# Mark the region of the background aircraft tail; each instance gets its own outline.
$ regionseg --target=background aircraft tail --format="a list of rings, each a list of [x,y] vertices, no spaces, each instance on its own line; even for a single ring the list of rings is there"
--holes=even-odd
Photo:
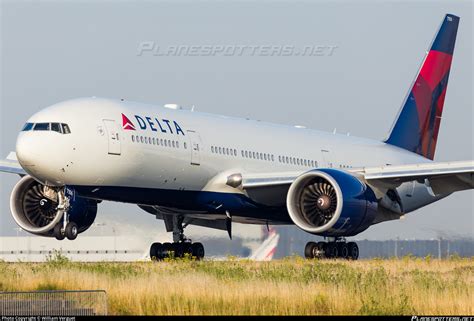
[[[267,238],[264,241],[260,246],[259,248],[255,250],[249,258],[250,260],[263,261],[268,261],[272,260],[277,248],[279,240],[279,235],[276,231],[276,230],[272,228],[268,234]]]
[[[405,149],[423,156],[429,159],[433,159],[435,151],[447,87],[449,75],[459,21],[459,17],[451,14],[447,14],[444,19],[427,55],[406,98],[403,106],[393,127],[389,137],[386,141],[386,143]]]

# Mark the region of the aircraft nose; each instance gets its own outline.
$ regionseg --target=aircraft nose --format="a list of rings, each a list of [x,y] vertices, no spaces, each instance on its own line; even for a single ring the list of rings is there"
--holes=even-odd
[[[17,139],[16,148],[17,158],[20,164],[27,173],[44,183],[53,184],[61,184],[63,177],[63,172],[61,172],[61,164],[59,164],[57,154],[55,158],[54,144],[45,137],[40,133],[30,132],[21,132]]]
[[[34,166],[37,162],[40,155],[35,151],[38,147],[37,142],[30,134],[20,133],[17,139],[16,146],[16,152],[17,158],[19,162],[23,168],[30,167]]]

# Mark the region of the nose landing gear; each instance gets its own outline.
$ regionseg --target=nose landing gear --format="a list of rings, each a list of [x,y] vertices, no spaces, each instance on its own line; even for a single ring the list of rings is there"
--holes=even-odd
[[[76,223],[72,222],[67,222],[64,229],[64,223],[58,223],[54,228],[53,233],[54,237],[58,240],[63,240],[66,238],[69,240],[74,240],[77,238],[78,234],[78,227]]]
[[[329,242],[308,242],[305,247],[305,257],[309,259],[331,259],[340,258],[353,260],[357,260],[359,256],[359,250],[358,245],[354,242],[347,242],[343,239],[336,239]]]
[[[166,258],[178,258],[189,257],[195,258],[199,260],[204,258],[205,254],[204,247],[202,243],[194,243],[184,235],[184,228],[187,226],[183,224],[184,217],[180,216],[175,216],[173,219],[173,243],[153,243],[150,248],[150,258],[153,260],[162,260]]]
[[[63,240],[66,238],[69,240],[75,240],[78,235],[78,227],[76,223],[69,220],[68,211],[70,207],[69,198],[64,195],[64,190],[57,193],[60,194],[58,198],[59,202],[57,209],[63,212],[63,220],[56,225],[53,230],[53,236],[58,240]]]

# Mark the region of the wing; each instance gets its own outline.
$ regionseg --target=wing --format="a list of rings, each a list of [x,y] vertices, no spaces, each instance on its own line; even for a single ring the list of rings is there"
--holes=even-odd
[[[21,166],[18,161],[14,152],[11,152],[7,157],[5,160],[0,160],[0,172],[3,172],[15,174],[22,176],[26,175],[26,173]]]
[[[364,177],[368,184],[380,188],[396,188],[405,182],[416,181],[423,183],[430,187],[434,194],[450,194],[455,192],[474,188],[474,161],[460,161],[456,162],[438,162],[410,165],[390,166],[386,166],[364,169],[360,172]]]
[[[367,182],[367,184],[380,190],[386,190],[392,188],[396,188],[405,182],[416,181],[423,183],[432,189],[434,194],[449,194],[455,192],[474,188],[474,161],[460,161],[456,162],[434,162],[408,165],[372,167],[352,169],[346,171],[359,177]],[[242,188],[250,194],[255,193],[259,190],[267,190],[279,188],[285,195],[275,195],[276,198],[284,199],[289,185],[303,172],[278,173],[247,175],[243,175],[242,180]]]

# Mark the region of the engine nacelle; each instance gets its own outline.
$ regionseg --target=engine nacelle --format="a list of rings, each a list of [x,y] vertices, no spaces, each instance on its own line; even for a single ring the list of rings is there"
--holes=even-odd
[[[346,172],[334,169],[319,169],[302,174],[291,184],[287,196],[287,207],[290,217],[296,225],[305,231],[314,234],[324,236],[353,236],[365,230],[373,223],[377,212],[378,203],[373,190],[356,177]]]
[[[24,176],[15,186],[12,192],[10,200],[10,207],[13,218],[18,225],[24,230],[30,233],[43,236],[53,236],[53,230],[56,225],[61,222],[64,214],[64,209],[57,205],[69,203],[68,213],[70,221],[75,222],[78,226],[78,232],[81,233],[88,229],[94,221],[97,213],[97,202],[76,196],[73,190],[67,188],[65,193],[60,193],[58,189],[48,187],[38,182],[30,176]]]

